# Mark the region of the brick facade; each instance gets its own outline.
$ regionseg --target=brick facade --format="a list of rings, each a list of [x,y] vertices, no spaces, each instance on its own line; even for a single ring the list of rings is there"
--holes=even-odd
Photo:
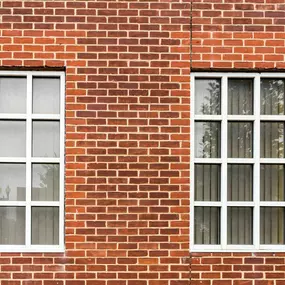
[[[66,250],[64,254],[0,254],[0,285],[148,285],[188,284],[189,280],[189,138],[189,76],[190,0],[160,1],[105,0],[99,1],[8,1],[0,1],[0,66],[6,68],[19,67],[60,69],[66,68],[66,212],[65,218]]]
[[[190,85],[189,80],[190,66],[194,69],[284,69],[285,11],[284,0],[194,0],[191,9],[191,0],[134,0],[20,1],[2,0],[0,4],[0,68],[66,69],[66,213],[65,218],[66,250],[64,254],[19,253],[15,254],[0,253],[0,285],[205,285],[285,285],[285,253],[251,254],[230,253],[218,254],[189,254],[189,183]]]

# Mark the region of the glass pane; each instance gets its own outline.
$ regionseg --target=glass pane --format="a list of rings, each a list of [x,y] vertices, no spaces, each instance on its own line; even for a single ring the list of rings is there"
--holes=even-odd
[[[253,130],[252,123],[248,122],[229,122],[228,125],[228,157],[233,158],[251,158],[252,156],[252,150]]]
[[[196,122],[195,125],[195,157],[202,158],[215,158],[220,157],[220,140],[221,138],[220,123],[216,122]]]
[[[235,115],[249,115],[253,114],[253,80],[251,79],[229,79],[228,84],[228,114]]]
[[[227,180],[228,188],[227,194],[228,196],[228,201],[252,201],[253,197],[252,198],[253,182],[253,169],[252,165],[240,164],[228,164],[228,182]]]
[[[25,207],[0,207],[0,244],[22,245],[25,244]]]
[[[284,215],[285,213],[284,208],[274,207],[261,207],[260,210],[260,243],[263,244],[285,244],[284,231],[284,221],[285,223]]]
[[[195,114],[212,115],[220,114],[221,112],[220,103],[221,99],[220,80],[218,79],[196,79],[195,82]]]
[[[23,121],[0,121],[0,157],[24,157],[26,154],[26,123]]]
[[[252,208],[242,207],[228,207],[228,220],[227,224],[228,224],[227,236],[228,244],[253,244],[253,212]]]
[[[196,164],[195,167],[195,200],[198,201],[220,201],[220,165],[200,164]]]
[[[32,201],[59,201],[59,164],[32,164]]]
[[[56,245],[60,244],[59,243],[59,207],[32,207],[32,244]]]
[[[33,78],[33,113],[48,114],[59,114],[60,108],[60,79],[58,78]]]
[[[261,201],[284,201],[285,199],[284,190],[284,165],[269,165],[261,164],[260,167],[260,197]]]
[[[34,121],[33,124],[33,156],[36,157],[59,157],[59,122],[41,121]]]
[[[0,113],[26,113],[26,101],[27,83],[26,78],[16,77],[1,77],[0,80]]]
[[[195,234],[194,240],[195,244],[220,244],[220,208],[216,207],[195,207],[195,214],[194,212],[195,218],[195,231],[194,236]]]
[[[25,164],[9,164],[1,163],[0,166],[0,200],[9,201],[23,201],[25,200],[26,190],[26,169]]]
[[[284,80],[280,79],[261,79],[261,114],[266,115],[284,115]]]
[[[260,140],[260,149],[261,147],[260,153],[261,157],[266,158],[283,158],[284,156],[284,123],[278,122],[261,122],[260,127],[261,127]]]

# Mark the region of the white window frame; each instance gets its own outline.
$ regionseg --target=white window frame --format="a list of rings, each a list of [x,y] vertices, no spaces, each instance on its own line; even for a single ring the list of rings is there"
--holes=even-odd
[[[285,158],[260,158],[260,121],[276,121],[285,122],[285,115],[260,115],[260,78],[285,79],[285,73],[250,73],[230,72],[226,73],[210,72],[194,72],[190,74],[191,82],[191,109],[190,114],[191,118],[190,145],[190,237],[190,252],[285,252],[285,245],[260,245],[260,206],[274,206],[285,207],[285,201],[269,201],[260,201],[260,163],[273,164],[285,164]],[[215,206],[221,208],[220,217],[220,245],[201,245],[194,244],[194,206]],[[227,245],[227,206],[247,206],[253,208],[253,245]],[[220,192],[221,201],[194,201],[194,176],[195,178],[194,167],[195,163],[212,163],[221,165],[221,194]],[[242,164],[247,163],[253,164],[253,201],[244,202],[236,201],[227,201],[227,162]],[[221,158],[195,158],[195,129],[194,124],[195,120],[212,121],[221,121]],[[227,158],[227,126],[228,120],[239,121],[253,122],[253,158]],[[195,78],[208,78],[221,80],[221,115],[195,115]],[[228,81],[229,78],[238,78],[242,79],[246,78],[253,79],[254,96],[253,103],[253,107],[254,111],[253,115],[228,115],[227,112],[228,105],[227,101]]]
[[[65,73],[61,71],[0,71],[0,77],[10,76],[8,77],[26,77],[27,83],[26,114],[10,114],[0,113],[0,120],[6,119],[13,120],[25,120],[26,124],[26,157],[0,157],[0,163],[26,163],[26,201],[0,201],[0,206],[25,206],[26,221],[25,222],[25,245],[0,245],[0,252],[64,252],[64,189],[65,177],[64,172],[65,168],[64,164],[65,160]],[[55,206],[59,207],[59,245],[31,245],[31,206]],[[59,201],[31,201],[32,167],[32,163],[58,163],[60,171],[59,178]],[[60,121],[60,156],[56,158],[50,157],[49,158],[43,157],[32,157],[32,121],[35,120]],[[32,114],[32,83],[33,77],[41,77],[43,78],[56,77],[60,79],[60,114]]]

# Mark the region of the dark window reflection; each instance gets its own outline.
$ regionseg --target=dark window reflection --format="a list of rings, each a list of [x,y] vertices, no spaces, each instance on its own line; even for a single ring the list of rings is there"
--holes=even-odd
[[[284,80],[278,79],[261,79],[261,114],[266,115],[284,115]]]
[[[196,164],[195,167],[195,200],[198,201],[219,201],[220,199],[220,165],[210,164]]]
[[[251,79],[229,79],[228,84],[228,114],[237,115],[249,115],[253,114],[253,80]]]
[[[283,158],[284,156],[284,123],[278,122],[261,122],[260,127],[261,127],[260,134],[260,153],[261,157],[266,158]]]
[[[195,211],[194,216],[195,214],[195,220],[194,224],[195,228],[194,235],[194,240],[195,244],[220,244],[220,208],[216,207],[195,207]]]
[[[229,122],[228,125],[228,157],[233,158],[251,158],[252,156],[252,151],[253,131],[253,127],[251,122]]]

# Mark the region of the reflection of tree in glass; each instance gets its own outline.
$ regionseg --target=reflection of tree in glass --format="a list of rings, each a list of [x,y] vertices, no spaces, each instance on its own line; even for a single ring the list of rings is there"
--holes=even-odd
[[[208,86],[209,87],[204,90],[207,90],[208,95],[206,95],[202,98],[204,99],[202,104],[201,105],[200,109],[201,107],[200,113],[206,115],[211,115],[220,114],[220,81],[218,80],[207,80]]]
[[[47,195],[51,195],[53,199],[57,200],[59,198],[55,197],[54,196],[54,195],[58,195],[58,191],[59,173],[59,165],[55,164],[41,164],[41,167],[45,170],[38,173],[38,174],[40,178],[40,185],[39,183],[40,188],[44,189],[47,194]]]
[[[284,80],[278,79],[261,79],[261,114],[268,115],[284,115]],[[284,124],[275,122],[273,123],[265,122],[262,124],[264,129],[262,130],[263,134],[261,143],[262,147],[263,157],[269,157],[284,158]]]
[[[8,201],[10,199],[10,195],[11,189],[9,186],[10,185],[8,185],[5,190],[6,196],[6,198],[4,194],[2,197],[0,197],[0,200],[3,200]],[[2,195],[2,188],[0,188],[0,196]]]
[[[234,158],[251,158],[252,156],[252,123],[250,122],[238,122],[230,121],[232,122],[228,122],[228,156]]]
[[[215,158],[220,157],[220,123],[216,122],[202,122],[203,136],[202,140],[200,144],[202,151],[202,157],[205,158]]]
[[[261,114],[266,115],[283,115],[284,113],[284,80],[268,79],[262,79],[261,82]]]
[[[201,151],[201,157],[205,158],[218,157],[220,156],[220,123],[216,122],[201,122],[201,124],[203,135],[202,140],[199,142]],[[199,83],[203,84],[201,87],[202,91],[204,91],[203,101],[200,107],[199,113],[206,115],[211,115],[220,114],[220,80],[204,80]],[[203,86],[207,84],[207,87]]]

